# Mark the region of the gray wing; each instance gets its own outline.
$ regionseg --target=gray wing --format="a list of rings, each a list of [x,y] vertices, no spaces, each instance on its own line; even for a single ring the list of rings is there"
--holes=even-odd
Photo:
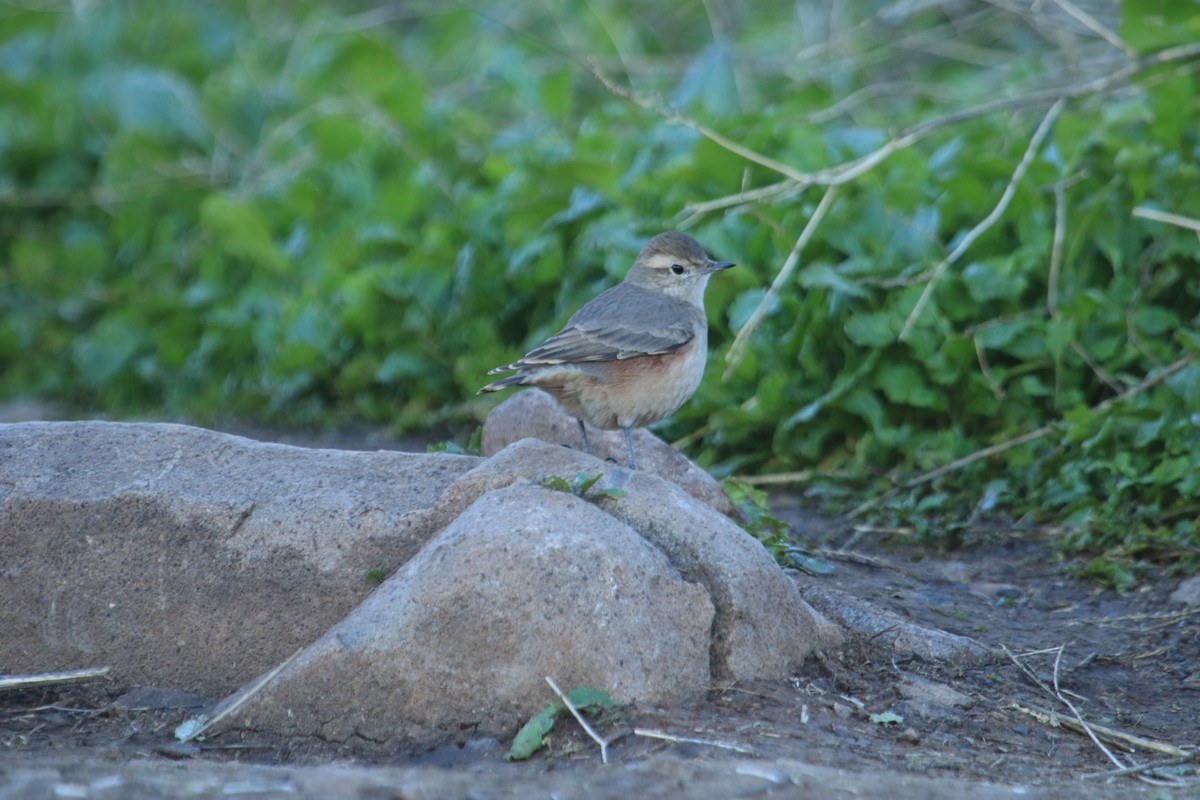
[[[573,362],[599,362],[670,353],[684,346],[694,338],[699,311],[686,304],[623,282],[604,292],[577,312],[564,329],[533,349],[515,364],[515,368]]]

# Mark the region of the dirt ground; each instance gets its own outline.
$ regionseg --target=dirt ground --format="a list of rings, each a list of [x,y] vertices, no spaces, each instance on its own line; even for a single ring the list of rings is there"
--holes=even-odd
[[[608,764],[602,764],[599,749],[570,718],[559,719],[546,748],[524,763],[501,759],[511,742],[477,738],[465,730],[443,747],[415,754],[364,743],[335,745],[262,736],[179,745],[171,733],[200,699],[142,687],[133,696],[107,682],[0,692],[0,798],[150,798],[246,795],[257,798],[749,797],[806,796],[827,798],[1108,797],[1197,798],[1200,786],[1200,608],[1169,600],[1180,579],[1163,576],[1124,596],[1068,577],[1042,532],[977,530],[959,550],[941,555],[897,534],[859,533],[848,553],[830,554],[847,541],[848,529],[806,515],[790,497],[778,497],[773,504],[837,569],[826,577],[796,576],[799,583],[841,590],[918,623],[972,638],[998,651],[995,661],[975,666],[897,657],[885,631],[854,637],[843,651],[808,661],[788,682],[710,686],[704,700],[684,709],[618,708],[595,721],[608,743]],[[1067,700],[1098,733],[1099,743],[1064,721],[1075,719]],[[1124,766],[1165,765],[1154,771],[1120,775],[1105,749]]]

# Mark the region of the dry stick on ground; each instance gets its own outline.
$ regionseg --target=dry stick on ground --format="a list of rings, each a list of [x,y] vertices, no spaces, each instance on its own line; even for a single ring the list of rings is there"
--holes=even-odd
[[[79,683],[94,680],[105,676],[109,671],[110,667],[100,667],[65,671],[19,675],[0,676],[0,690],[11,690]]]
[[[1053,713],[1047,714],[1015,705],[1017,709],[1030,714],[1044,723],[1062,725],[1085,733],[1119,770],[1129,770],[1128,766],[1122,763],[1100,739],[1104,738],[1115,743],[1134,748],[1152,749],[1178,757],[1189,755],[1181,749],[1133,736],[1102,726],[1086,722],[1076,707],[1061,688],[1059,681],[1060,668],[1065,644],[1051,650],[1056,653],[1053,672],[1053,688],[1048,686],[1002,643],[1001,649],[1033,684],[1065,705],[1072,713],[1074,720],[1064,719]],[[1161,781],[1138,773],[1138,780],[1160,786],[1178,786],[1175,782]]]
[[[646,729],[635,728],[634,734],[646,738],[652,738],[677,743],[696,744],[730,750],[741,753],[754,755],[754,750],[744,746],[707,739],[678,736],[664,732]]]
[[[1102,743],[1100,739],[1084,719],[1076,707],[1063,693],[1060,687],[1059,679],[1061,658],[1065,649],[1065,644],[1058,646],[1052,676],[1054,692],[1054,696],[1068,708],[1074,716],[1077,722],[1096,745],[1117,768],[1124,768],[1128,766],[1119,759]]]
[[[1200,757],[1200,753],[1190,753],[1178,747],[1129,734],[1095,723],[1088,723],[1089,727],[1101,738],[1110,743],[1128,749],[1149,750],[1178,758],[1190,756]],[[1084,727],[1075,720],[1053,711],[1013,703],[1008,707],[1028,715],[1042,723],[1055,727],[1061,727],[1079,733],[1084,733]]]
[[[924,484],[976,462],[1044,437],[1056,429],[1059,423],[1055,422],[1013,438],[982,449],[960,459],[927,472],[861,504],[847,514],[845,519],[853,519],[899,492]],[[1189,353],[1126,391],[1099,403],[1089,409],[1090,413],[1103,413],[1116,404],[1131,398],[1155,386],[1196,360],[1196,353]]]
[[[897,338],[902,342],[906,341],[910,332],[927,304],[937,283],[950,265],[959,260],[976,240],[1002,217],[1015,195],[1016,190],[1053,125],[1065,106],[1066,98],[1059,98],[1049,109],[1032,136],[1022,157],[996,205],[988,215],[963,236],[953,250],[934,267],[918,300],[914,306]]]
[[[600,747],[603,763],[607,765],[607,750],[608,742],[597,733],[584,718],[576,707],[568,697],[557,685],[550,676],[545,676],[545,681],[556,694],[585,731]]]
[[[192,718],[176,729],[176,736],[182,744],[200,736],[210,729],[219,722],[239,709],[267,685],[301,653],[304,648],[300,648],[280,664],[264,675],[248,688],[227,707],[211,719],[206,719],[203,715]],[[189,727],[187,723],[196,723]]]
[[[1096,773],[1085,773],[1079,777],[1086,778],[1108,778],[1145,772],[1163,768],[1186,765],[1200,762],[1200,752],[1194,752],[1168,760],[1159,762]]]

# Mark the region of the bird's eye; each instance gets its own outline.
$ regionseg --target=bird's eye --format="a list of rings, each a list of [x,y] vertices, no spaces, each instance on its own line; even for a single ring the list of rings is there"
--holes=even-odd
[[[681,265],[677,264],[673,264],[670,269],[676,275],[680,275],[685,272],[685,268]]]

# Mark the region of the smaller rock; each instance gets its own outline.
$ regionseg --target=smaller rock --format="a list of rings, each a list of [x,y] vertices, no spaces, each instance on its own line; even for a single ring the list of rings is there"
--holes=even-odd
[[[897,655],[915,655],[927,660],[965,664],[983,664],[998,661],[998,654],[970,638],[913,623],[894,613],[851,595],[831,589],[809,587],[801,592],[803,598],[814,608],[830,620],[881,645],[890,643]]]
[[[521,439],[531,438],[576,449],[582,448],[577,421],[563,410],[550,395],[536,388],[527,388],[513,395],[492,409],[485,420],[482,436],[482,453],[488,457]],[[717,481],[693,463],[683,454],[645,429],[636,429],[632,433],[639,470],[660,476],[678,485],[694,497],[727,516],[736,516],[737,512]],[[610,460],[622,466],[627,465],[627,449],[622,431],[606,431],[587,426],[590,453],[602,460]]]
[[[709,635],[714,609],[704,588],[683,578],[666,557],[627,526],[577,496],[524,483],[491,491],[476,500],[424,549],[327,634],[284,664],[271,679],[253,681],[207,716],[237,707],[220,725],[342,741],[356,735],[375,741],[438,742],[450,731],[472,730],[479,735],[507,735],[554,699],[543,678],[551,675],[566,691],[583,685],[606,690],[615,701],[669,704],[696,695],[709,683]]]
[[[940,720],[957,720],[963,717],[962,709],[967,709],[975,704],[975,699],[945,684],[912,674],[904,674],[904,678],[896,688],[905,699],[896,706],[906,718],[915,717]]]
[[[970,708],[976,704],[975,699],[945,684],[912,674],[905,674],[903,680],[897,687],[901,695],[908,699],[917,699],[936,705],[945,707]]]
[[[1189,607],[1200,605],[1200,575],[1196,575],[1181,581],[1179,585],[1168,598],[1173,603],[1183,605]]]

